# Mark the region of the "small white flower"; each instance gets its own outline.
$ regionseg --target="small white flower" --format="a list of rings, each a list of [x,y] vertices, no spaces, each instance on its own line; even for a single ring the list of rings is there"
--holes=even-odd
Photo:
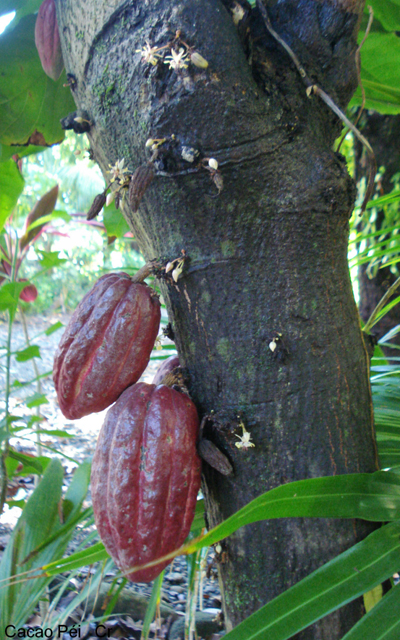
[[[126,176],[123,175],[128,172],[128,169],[124,167],[124,158],[121,160],[117,160],[114,166],[109,164],[110,170],[106,171],[111,175],[111,182],[117,181],[118,179],[121,185],[126,180]]]
[[[216,170],[217,170],[219,165],[218,166],[218,162],[215,158],[211,158],[208,160],[208,164],[211,169]]]
[[[166,56],[164,63],[169,65],[170,68],[175,70],[184,69],[188,68],[187,59],[187,54],[184,49],[185,48],[180,48],[178,53],[173,49],[171,49],[171,55]]]
[[[242,427],[242,436],[237,435],[235,434],[238,439],[239,437],[240,442],[236,443],[235,444],[236,447],[240,449],[247,449],[253,447],[255,447],[254,443],[251,442],[251,434],[246,430],[243,422],[240,422],[240,426]]]
[[[136,50],[136,53],[141,53],[143,62],[152,64],[153,66],[157,65],[159,54],[156,53],[160,49],[156,47],[151,47],[150,43],[146,41],[146,45],[141,49]]]

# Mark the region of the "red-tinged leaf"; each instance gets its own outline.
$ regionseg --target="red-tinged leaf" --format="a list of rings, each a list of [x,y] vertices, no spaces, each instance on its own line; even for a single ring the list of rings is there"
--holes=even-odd
[[[30,230],[30,226],[39,219],[50,214],[54,210],[58,195],[58,185],[56,185],[39,200],[28,215],[25,221],[24,229],[24,233],[20,240],[20,250],[21,252],[29,246],[34,240],[37,237],[42,233],[44,227],[47,222],[42,225],[36,226]]]

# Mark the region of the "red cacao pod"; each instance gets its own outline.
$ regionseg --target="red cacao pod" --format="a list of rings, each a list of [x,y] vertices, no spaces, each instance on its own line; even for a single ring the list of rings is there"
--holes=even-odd
[[[169,562],[165,562],[133,573],[129,571],[132,567],[148,563],[178,548],[188,535],[194,515],[201,474],[201,463],[196,450],[196,442],[199,424],[196,408],[187,396],[164,385],[158,386],[139,383],[127,389],[108,412],[98,438],[92,465],[92,500],[96,525],[100,536],[107,550],[117,565],[134,582],[148,582],[154,579]]]
[[[179,360],[179,356],[171,356],[164,361],[159,367],[153,379],[152,384],[156,385],[160,385],[165,375],[180,366]]]
[[[138,380],[146,367],[157,336],[160,319],[160,303],[153,290],[145,284],[135,282],[125,273],[106,274],[100,278],[89,293],[82,299],[71,318],[58,347],[54,362],[53,377],[61,410],[68,419],[77,419],[94,412],[102,411],[115,401],[126,388]]]
[[[55,4],[54,0],[44,0],[39,9],[35,26],[35,42],[43,68],[46,74],[55,81],[60,77],[64,66],[62,55],[56,12]]]

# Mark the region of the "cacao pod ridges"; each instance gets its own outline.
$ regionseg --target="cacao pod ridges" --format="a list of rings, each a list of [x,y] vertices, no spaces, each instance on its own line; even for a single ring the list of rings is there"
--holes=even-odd
[[[58,80],[64,67],[56,13],[56,9],[54,0],[44,0],[39,9],[35,26],[35,42],[42,65],[43,69],[47,75],[55,81]]]
[[[164,385],[158,386],[138,383],[126,390],[108,412],[97,443],[92,466],[92,498],[96,525],[100,536],[107,550],[117,565],[134,582],[147,582],[152,581],[169,562],[165,562],[130,574],[129,569],[149,563],[177,549],[187,537],[194,516],[201,475],[201,462],[196,450],[199,423],[196,409],[193,403],[187,396]]]
[[[68,419],[77,419],[94,412],[102,411],[115,401],[125,389],[137,381],[147,366],[158,332],[161,312],[159,300],[152,289],[145,284],[134,282],[125,272],[103,275],[79,304],[71,318],[60,341],[54,360],[53,377],[61,410]]]

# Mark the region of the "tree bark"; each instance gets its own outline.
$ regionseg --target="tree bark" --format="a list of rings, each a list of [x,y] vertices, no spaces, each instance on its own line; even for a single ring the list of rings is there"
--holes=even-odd
[[[66,70],[75,75],[74,97],[81,113],[87,113],[92,124],[89,136],[94,154],[103,171],[122,157],[132,171],[149,160],[146,139],[173,138],[156,164],[157,174],[135,213],[125,201],[122,209],[146,257],[176,259],[184,248],[189,258],[177,285],[169,279],[161,284],[181,362],[190,375],[190,391],[201,416],[214,410],[218,425],[208,427],[208,435],[231,460],[235,475],[226,478],[204,464],[204,492],[209,524],[215,525],[264,492],[283,483],[304,478],[355,472],[371,472],[377,469],[367,358],[347,267],[348,220],[356,193],[342,157],[331,150],[341,123],[317,97],[307,97],[304,84],[286,52],[269,34],[259,12],[244,5],[246,14],[236,28],[229,1],[185,0],[176,4],[165,0],[120,1],[56,0]],[[365,536],[372,527],[359,521],[288,519],[248,526],[226,540],[220,569],[227,629],[232,628],[266,602]],[[356,85],[355,52],[360,3],[313,0],[268,2],[272,24],[299,57],[309,76],[344,109]],[[210,62],[206,71],[191,65],[178,73],[160,60],[156,66],[144,63],[138,50],[146,44],[163,47],[179,29],[185,41]],[[339,639],[362,615],[362,603],[358,600],[299,634],[298,639]],[[181,158],[184,145],[199,151],[199,158],[216,158],[225,184],[219,195],[209,170]],[[255,448],[238,449],[241,421],[250,433]],[[278,337],[275,353],[269,346]]]
[[[393,190],[392,176],[400,171],[400,116],[382,115],[370,112],[363,114],[360,125],[364,134],[374,150],[378,169],[382,174],[379,184],[379,195],[386,195]],[[372,278],[368,271],[368,264],[359,265],[358,272],[359,294],[359,309],[362,320],[366,322],[380,300],[394,282],[397,276],[389,267],[379,268]],[[391,329],[400,323],[399,307],[396,306],[378,322],[374,331],[379,339]],[[355,175],[358,183],[365,177],[365,155],[362,147],[356,140],[355,147]],[[378,210],[375,225],[377,230],[381,228],[384,221],[384,212]],[[398,352],[394,349],[385,348],[385,353],[389,356],[397,356]],[[399,344],[399,335],[390,341]]]

